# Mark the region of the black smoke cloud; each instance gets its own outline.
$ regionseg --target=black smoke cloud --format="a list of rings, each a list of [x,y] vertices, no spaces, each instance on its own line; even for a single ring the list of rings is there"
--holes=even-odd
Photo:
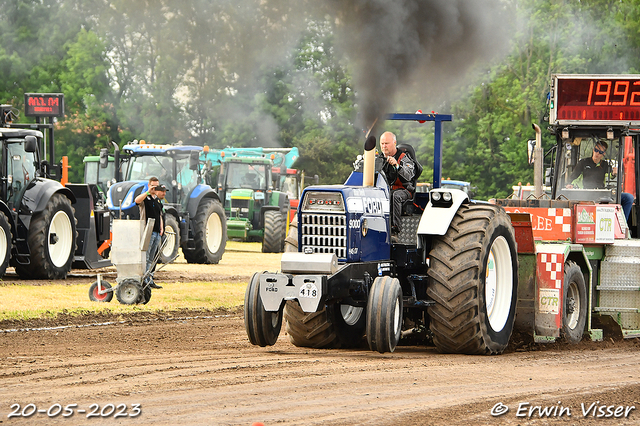
[[[510,29],[509,22],[508,4],[500,0],[325,0],[326,11],[336,18],[337,40],[351,63],[363,128],[367,128],[375,121],[390,111],[400,93],[411,93],[415,97],[442,96],[454,85],[464,84],[464,78],[472,67],[495,60],[506,51]],[[424,102],[435,102],[435,99],[423,99]]]

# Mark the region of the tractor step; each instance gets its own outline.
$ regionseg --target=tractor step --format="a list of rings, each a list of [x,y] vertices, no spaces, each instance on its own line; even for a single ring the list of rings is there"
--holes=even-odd
[[[614,244],[605,247],[605,256],[601,264],[599,284],[596,289],[599,297],[599,307],[595,308],[596,312],[608,313],[617,312],[617,321],[620,325],[625,336],[632,337],[640,327],[640,281],[640,240],[618,240]]]

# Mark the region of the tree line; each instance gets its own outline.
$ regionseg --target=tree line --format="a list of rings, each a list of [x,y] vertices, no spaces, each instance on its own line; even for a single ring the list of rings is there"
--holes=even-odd
[[[297,166],[309,175],[319,174],[321,183],[341,183],[346,179],[361,148],[370,119],[363,119],[364,102],[375,102],[375,90],[364,97],[364,87],[382,55],[400,44],[412,45],[408,36],[393,41],[392,35],[367,25],[366,1],[199,0],[0,0],[0,68],[4,77],[0,83],[0,102],[24,111],[24,92],[65,93],[66,115],[55,122],[56,153],[70,158],[70,181],[82,182],[84,155],[95,155],[114,141],[120,145],[135,139],[153,142],[207,145],[213,148],[263,146],[298,147],[302,155]],[[381,90],[393,112],[433,111],[454,115],[454,122],[444,124],[443,177],[469,181],[478,188],[478,198],[507,197],[512,185],[533,180],[533,171],[527,160],[526,141],[533,137],[532,122],[545,128],[548,86],[552,73],[637,73],[640,67],[640,0],[485,0],[471,3],[491,10],[477,20],[500,13],[500,18],[486,24],[495,30],[472,49],[467,40],[448,46],[446,41],[455,36],[455,25],[437,29],[438,20],[428,21],[431,11],[446,17],[447,10],[433,10],[430,0],[407,0],[389,3],[405,5],[408,16],[426,20],[422,27],[444,32],[425,51],[433,61],[417,61],[416,70],[399,83],[397,93]],[[425,170],[420,181],[432,180],[433,125],[380,121],[373,131],[393,130],[402,142],[412,143]],[[395,42],[374,53],[357,57],[358,46],[349,50],[348,41],[362,33],[372,32],[374,40]],[[445,85],[435,67],[454,58],[456,69],[466,65],[465,72]],[[412,54],[404,56],[394,51],[388,59],[405,65]],[[449,5],[465,12],[464,1],[450,1]],[[543,143],[547,149],[555,142],[543,132]]]

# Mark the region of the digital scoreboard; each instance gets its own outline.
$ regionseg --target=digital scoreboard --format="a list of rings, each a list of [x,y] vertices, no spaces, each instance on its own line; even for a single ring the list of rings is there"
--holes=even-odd
[[[59,93],[25,93],[25,116],[32,117],[60,117],[64,115],[64,95]]]
[[[563,75],[559,74],[553,76],[550,94],[550,124],[631,124],[629,123],[640,124],[640,75]]]

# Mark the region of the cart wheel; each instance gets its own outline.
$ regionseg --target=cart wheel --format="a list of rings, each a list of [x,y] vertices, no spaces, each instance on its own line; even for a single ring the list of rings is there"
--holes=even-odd
[[[123,304],[130,305],[138,303],[142,295],[142,289],[141,289],[138,281],[133,279],[125,279],[117,286],[116,291],[116,297],[119,302]]]
[[[141,303],[143,304],[147,304],[151,298],[152,291],[150,286],[146,286],[143,290],[143,297]]]
[[[106,280],[101,280],[101,288],[108,291],[100,295],[98,287],[98,281],[96,281],[90,286],[89,293],[89,297],[91,301],[98,302],[109,302],[112,300],[113,296],[112,286]]]

